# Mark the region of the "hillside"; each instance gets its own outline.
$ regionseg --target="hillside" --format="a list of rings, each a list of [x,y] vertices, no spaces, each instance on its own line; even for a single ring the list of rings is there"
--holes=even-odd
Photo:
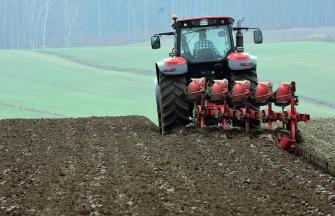
[[[19,50],[13,51],[4,50],[0,51],[0,59],[1,69],[0,78],[2,82],[0,86],[0,118],[33,118],[103,116],[128,115],[144,115],[156,122],[156,113],[153,88],[153,81],[155,77],[152,63],[165,57],[170,50],[169,46],[165,45],[161,50],[151,50],[149,45],[138,44],[137,45],[105,47],[54,49],[23,51]],[[260,46],[248,45],[245,49],[258,56],[258,73],[259,80],[271,80],[277,88],[279,81],[295,80],[297,84],[298,95],[301,95],[298,111],[310,113],[313,117],[320,117],[335,116],[335,100],[330,89],[335,80],[335,62],[331,60],[335,53],[335,43],[319,42],[288,42],[286,43],[266,43]]]
[[[212,130],[181,129],[170,135],[163,137],[159,135],[157,126],[144,117],[131,116],[127,117],[37,120],[0,120],[0,214],[23,215],[135,215],[174,215],[178,214],[215,215],[319,215],[335,214],[335,179],[317,168],[293,156],[280,151],[267,139],[267,135],[245,135]],[[314,121],[311,129],[304,130],[303,134],[312,134],[315,127],[323,128],[324,122]],[[307,145],[316,145],[320,139],[318,135],[318,140],[311,141]]]
[[[1,81],[0,90],[0,118],[38,118],[94,116],[120,115],[139,114],[154,118],[154,107],[153,78],[149,76],[144,76],[136,74],[108,70],[87,66],[60,58],[34,51],[0,51],[0,62],[1,68],[0,77]]]

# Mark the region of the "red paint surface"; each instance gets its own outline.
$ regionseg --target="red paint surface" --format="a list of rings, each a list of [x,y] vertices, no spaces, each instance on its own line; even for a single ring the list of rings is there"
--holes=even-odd
[[[184,64],[187,62],[186,59],[185,59],[182,57],[173,57],[165,59],[164,64],[167,66],[177,65]]]
[[[227,58],[229,59],[227,60],[234,61],[249,60],[250,60],[250,55],[247,53],[242,53],[244,52],[238,53],[240,52],[236,52],[229,54]]]

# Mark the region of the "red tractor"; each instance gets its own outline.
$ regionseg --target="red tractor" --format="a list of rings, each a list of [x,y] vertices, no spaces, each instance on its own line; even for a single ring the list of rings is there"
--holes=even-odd
[[[183,19],[179,19],[173,15],[173,32],[159,33],[151,37],[151,45],[154,50],[160,48],[160,36],[169,35],[174,37],[174,47],[169,57],[155,64],[157,78],[156,83],[156,97],[158,118],[160,130],[163,135],[167,134],[177,126],[184,126],[191,123],[201,128],[212,126],[218,126],[226,129],[230,127],[243,127],[247,132],[252,128],[259,129],[262,123],[267,123],[268,128],[272,130],[272,122],[279,121],[283,122],[283,127],[278,129],[277,138],[281,149],[291,152],[295,152],[298,139],[297,122],[309,120],[309,115],[296,113],[296,106],[299,99],[295,95],[295,82],[282,82],[277,91],[272,91],[272,82],[258,82],[256,69],[257,57],[244,52],[243,37],[242,31],[254,30],[253,34],[255,44],[263,43],[262,31],[258,28],[241,27],[243,18],[239,19],[236,27],[233,27],[234,19],[226,16],[213,16]],[[275,112],[272,108],[272,103],[283,108],[281,112]],[[260,110],[260,106],[267,106],[266,110]],[[286,106],[290,107],[289,111],[284,111]],[[234,30],[236,32],[234,44]]]

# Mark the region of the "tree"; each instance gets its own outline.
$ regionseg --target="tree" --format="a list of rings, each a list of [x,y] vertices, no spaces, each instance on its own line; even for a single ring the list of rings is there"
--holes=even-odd
[[[76,22],[79,14],[79,7],[76,7],[78,1],[73,0],[69,1],[70,0],[64,0],[64,4],[63,8],[64,12],[64,18],[63,25],[64,29],[63,30],[63,34],[64,38],[65,46],[68,47],[71,45],[71,41],[72,35],[74,28]]]
[[[56,47],[79,45],[95,45],[112,44],[122,42],[132,42],[149,38],[150,33],[165,31],[170,31],[171,21],[170,17],[173,12],[182,17],[189,17],[207,15],[230,15],[236,19],[242,16],[246,16],[246,25],[259,26],[265,29],[323,26],[335,26],[335,14],[332,10],[335,6],[335,0],[323,0],[321,5],[318,0],[284,0],[280,1],[258,0],[249,1],[241,0],[232,1],[228,0],[185,0],[181,1],[173,0],[59,0],[0,0],[0,49]]]
[[[49,16],[49,14],[50,10],[55,2],[54,0],[46,0],[45,4],[44,15],[43,32],[43,48],[46,48],[46,33],[47,27]]]

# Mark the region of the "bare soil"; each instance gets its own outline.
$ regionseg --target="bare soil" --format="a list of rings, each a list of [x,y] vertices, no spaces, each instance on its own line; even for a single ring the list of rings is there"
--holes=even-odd
[[[268,138],[268,134],[241,134],[233,131],[225,132],[214,129],[201,130],[195,129],[178,129],[172,134],[164,137],[159,135],[157,126],[144,117],[129,116],[124,117],[44,120],[0,120],[0,214],[19,215],[193,215],[335,215],[335,178],[316,167],[296,157],[280,151]],[[327,131],[323,127],[331,127],[322,120],[310,123],[304,127],[308,142],[314,142],[318,139],[310,139],[311,135],[330,143],[334,143],[334,130]]]

